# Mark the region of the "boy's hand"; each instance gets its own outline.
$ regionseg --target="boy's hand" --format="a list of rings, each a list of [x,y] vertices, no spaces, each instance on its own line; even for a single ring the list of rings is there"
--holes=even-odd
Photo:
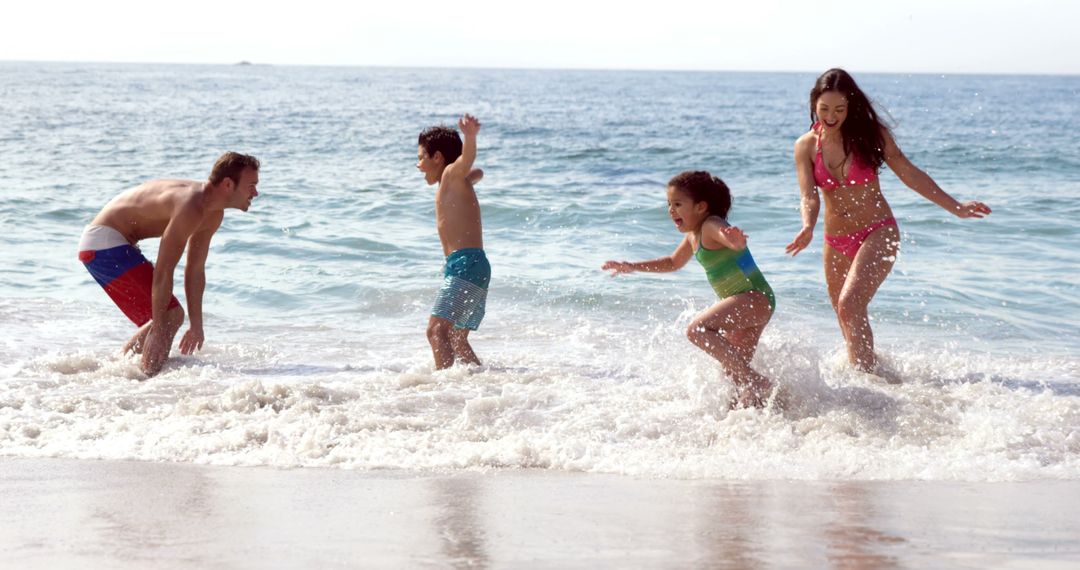
[[[477,184],[483,178],[484,174],[483,169],[476,168],[471,171],[466,177],[466,181],[473,185]]]
[[[459,119],[458,126],[462,133],[466,136],[475,137],[480,129],[481,124],[477,118],[469,114],[465,114]]]
[[[725,242],[728,247],[734,250],[743,250],[746,246],[747,236],[741,229],[735,226],[719,227],[719,236],[721,241]]]
[[[611,276],[614,277],[620,274],[627,273],[632,273],[634,269],[631,263],[623,261],[606,261],[601,268],[604,271],[612,271]]]

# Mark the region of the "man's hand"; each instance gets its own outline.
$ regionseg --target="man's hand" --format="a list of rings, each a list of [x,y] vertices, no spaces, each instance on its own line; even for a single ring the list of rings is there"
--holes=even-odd
[[[463,134],[468,137],[475,137],[480,129],[481,128],[481,124],[477,118],[469,114],[466,114],[459,119],[458,126]]]
[[[182,354],[187,355],[192,354],[197,350],[201,350],[204,340],[204,334],[202,329],[192,327],[187,330],[179,343],[179,347]]]

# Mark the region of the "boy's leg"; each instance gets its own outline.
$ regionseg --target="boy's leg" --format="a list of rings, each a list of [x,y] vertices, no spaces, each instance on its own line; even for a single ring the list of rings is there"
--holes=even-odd
[[[167,311],[164,322],[156,325],[151,321],[144,345],[141,362],[141,367],[144,373],[150,376],[157,374],[164,365],[168,357],[174,339],[184,320],[184,312],[181,307],[177,306]]]
[[[427,337],[432,349],[435,362],[435,368],[438,370],[446,369],[453,365],[455,356],[453,347],[450,339],[453,328],[453,323],[447,319],[433,315],[429,319],[429,323],[427,329]]]
[[[481,362],[475,354],[467,338],[471,329],[464,328],[462,329],[452,329],[450,333],[450,340],[455,358],[466,364],[470,364],[481,365]]]

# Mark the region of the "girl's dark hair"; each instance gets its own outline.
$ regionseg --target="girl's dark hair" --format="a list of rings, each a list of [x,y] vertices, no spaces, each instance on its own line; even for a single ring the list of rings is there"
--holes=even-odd
[[[884,151],[885,143],[883,132],[889,131],[888,127],[879,117],[872,103],[847,72],[839,68],[833,68],[822,74],[817,80],[810,93],[809,100],[811,123],[815,124],[819,122],[816,112],[816,105],[821,95],[826,92],[834,91],[846,96],[848,110],[846,119],[841,127],[845,155],[853,151],[862,161],[875,169],[879,169],[884,161]]]
[[[719,178],[705,171],[685,171],[675,176],[669,181],[668,186],[674,187],[687,193],[694,202],[707,202],[709,214],[726,219],[732,204],[732,200],[730,191],[726,184]]]

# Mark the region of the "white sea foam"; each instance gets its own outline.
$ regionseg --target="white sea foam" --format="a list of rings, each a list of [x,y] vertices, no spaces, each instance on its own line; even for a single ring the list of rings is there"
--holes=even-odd
[[[171,363],[160,376],[143,381],[133,358],[83,351],[47,354],[25,361],[6,379],[0,405],[0,453],[11,456],[131,459],[281,467],[322,466],[362,469],[402,468],[420,470],[531,468],[617,473],[654,477],[753,479],[916,479],[990,481],[1041,478],[1080,479],[1080,396],[1073,361],[988,357],[976,360],[941,349],[887,355],[904,382],[894,386],[851,370],[839,350],[820,353],[809,344],[767,332],[754,364],[784,385],[791,403],[784,413],[727,409],[728,385],[713,362],[693,351],[670,325],[630,347],[637,361],[603,352],[571,365],[552,364],[543,353],[492,356],[487,366],[432,372],[425,353],[386,369],[357,363],[306,368],[288,364],[289,356],[264,346],[229,345]],[[632,340],[594,327],[569,334],[565,357],[596,348],[595,343]],[[1063,376],[1049,380],[1046,370]]]

